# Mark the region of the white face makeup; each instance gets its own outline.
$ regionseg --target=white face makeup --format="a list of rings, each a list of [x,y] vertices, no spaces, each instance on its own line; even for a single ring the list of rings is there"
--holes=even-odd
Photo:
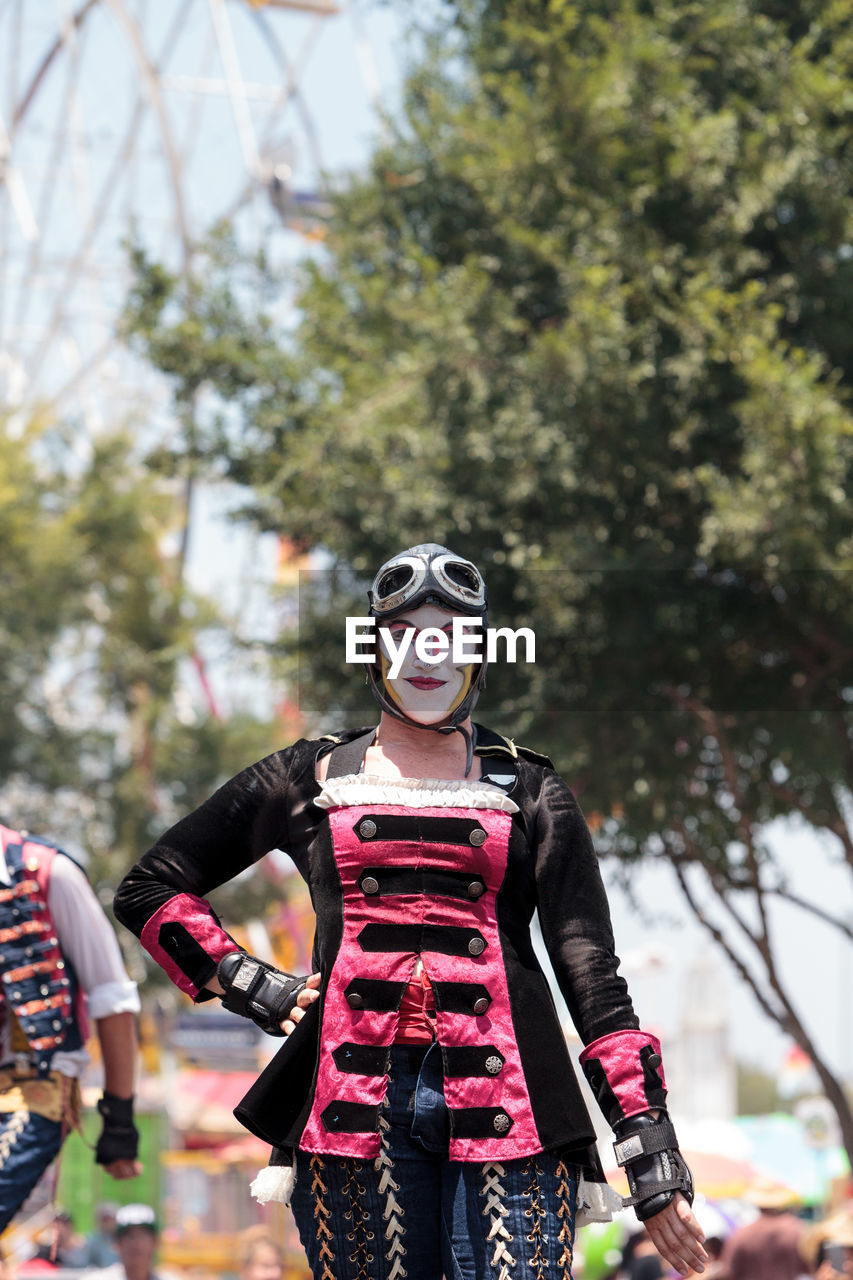
[[[395,645],[399,645],[406,630],[414,628],[415,632],[396,678],[390,679],[388,667],[393,655],[380,637],[385,685],[390,696],[410,720],[423,725],[439,724],[450,716],[469,688],[475,664],[456,666],[451,661],[452,622],[455,615],[450,611],[433,604],[424,604],[383,625],[390,631]],[[448,639],[448,653],[439,660],[428,662],[418,657],[415,650],[416,634],[426,630],[441,630]]]

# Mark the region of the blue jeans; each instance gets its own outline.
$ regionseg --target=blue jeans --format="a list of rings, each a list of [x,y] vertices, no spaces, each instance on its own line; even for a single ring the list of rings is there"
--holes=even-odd
[[[8,1224],[59,1151],[62,1140],[62,1124],[25,1110],[0,1113],[0,1232]]]
[[[515,1160],[477,1164],[450,1161],[447,1157],[449,1130],[439,1046],[423,1047],[394,1046],[392,1050],[387,1102],[380,1121],[383,1150],[376,1161],[297,1153],[297,1176],[291,1205],[315,1280],[487,1280],[570,1280],[578,1170],[550,1151]]]

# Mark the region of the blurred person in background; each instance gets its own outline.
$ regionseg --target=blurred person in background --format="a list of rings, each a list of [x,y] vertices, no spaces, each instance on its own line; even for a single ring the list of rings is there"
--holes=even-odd
[[[720,1236],[707,1235],[704,1246],[710,1260],[706,1265],[703,1275],[705,1280],[724,1280],[726,1273],[722,1257],[724,1246],[724,1241]]]
[[[64,1211],[58,1211],[55,1215],[52,1224],[39,1235],[36,1251],[33,1256],[20,1265],[19,1273],[23,1275],[50,1270],[77,1268],[82,1265],[82,1253],[84,1241],[75,1234],[71,1215]]]
[[[248,1229],[241,1234],[238,1245],[239,1280],[282,1280],[284,1273],[284,1255],[281,1246],[274,1240],[265,1226],[259,1225]]]
[[[122,1206],[116,1211],[115,1244],[119,1256],[118,1261],[107,1267],[85,1272],[86,1277],[96,1277],[100,1280],[173,1280],[169,1273],[154,1267],[159,1237],[158,1226],[154,1209],[146,1204],[135,1203]]]
[[[115,1241],[116,1216],[118,1207],[114,1202],[102,1202],[97,1209],[95,1230],[87,1236],[82,1251],[82,1265],[91,1268],[105,1268],[118,1261],[119,1257]]]
[[[4,1229],[59,1151],[68,1130],[79,1127],[79,1078],[89,1060],[85,1047],[89,1016],[95,1021],[103,1061],[104,1091],[98,1105],[103,1123],[94,1158],[116,1179],[131,1178],[142,1172],[136,1157],[138,1138],[132,1115],[136,1054],[135,1017],[140,1007],[136,985],[128,978],[115,935],[81,867],[54,844],[0,825],[0,1230]]]
[[[668,1273],[664,1262],[646,1231],[642,1230],[631,1235],[625,1244],[620,1274],[627,1280],[661,1280]]]
[[[722,1275],[728,1280],[800,1280],[807,1269],[801,1249],[805,1223],[790,1211],[798,1200],[790,1189],[768,1180],[758,1179],[747,1190],[744,1199],[759,1210],[759,1218],[734,1231],[725,1244],[721,1255]]]
[[[244,1124],[275,1147],[273,1161],[255,1185],[259,1199],[289,1198],[315,1278],[436,1280],[442,1271],[460,1280],[547,1267],[556,1280],[570,1276],[577,1204],[606,1219],[611,1215],[590,1123],[547,981],[536,957],[529,929],[534,908],[560,986],[585,1046],[582,1068],[614,1131],[637,1215],[674,1267],[703,1269],[702,1231],[690,1209],[692,1182],[668,1114],[660,1044],[640,1028],[614,950],[608,905],[592,840],[577,801],[547,758],[470,721],[485,674],[485,658],[459,649],[483,644],[487,616],[485,583],[475,564],[432,542],[407,549],[380,567],[369,593],[371,619],[383,629],[365,670],[381,711],[380,724],[301,741],[248,768],[163,836],[122,881],[114,909],[181,989],[198,1002],[220,994],[224,1006],[288,1041],[237,1110]],[[221,926],[205,895],[278,847],[286,850],[309,885],[317,917],[312,975],[288,975],[242,950]]]
[[[811,1272],[817,1280],[853,1280],[853,1207],[841,1210],[824,1221],[806,1231],[802,1243],[802,1252],[811,1265]]]

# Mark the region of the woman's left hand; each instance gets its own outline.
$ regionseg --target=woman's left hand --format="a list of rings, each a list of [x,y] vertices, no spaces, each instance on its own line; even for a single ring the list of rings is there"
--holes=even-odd
[[[305,988],[301,991],[289,1018],[280,1024],[283,1032],[287,1035],[291,1034],[297,1022],[301,1020],[310,1004],[319,998],[319,989],[321,981],[321,976],[318,972],[308,977]]]
[[[684,1277],[692,1270],[699,1273],[704,1271],[708,1256],[703,1248],[704,1234],[685,1197],[681,1192],[677,1192],[673,1201],[663,1210],[643,1223],[659,1254]]]

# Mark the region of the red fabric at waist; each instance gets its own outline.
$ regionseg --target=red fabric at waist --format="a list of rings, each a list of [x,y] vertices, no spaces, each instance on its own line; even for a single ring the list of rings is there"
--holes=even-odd
[[[412,979],[405,988],[400,1006],[398,1027],[394,1040],[394,1044],[419,1044],[430,1043],[435,1037],[435,1008],[434,993],[427,973],[424,968],[420,974]]]

